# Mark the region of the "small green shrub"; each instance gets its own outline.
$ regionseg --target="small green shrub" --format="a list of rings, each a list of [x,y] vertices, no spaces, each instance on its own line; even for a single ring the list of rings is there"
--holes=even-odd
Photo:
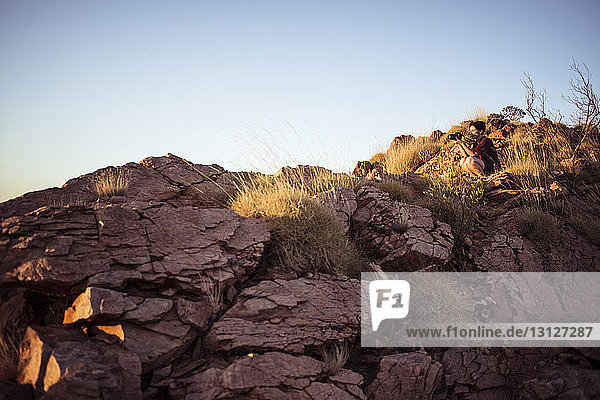
[[[447,171],[446,176],[433,178],[430,182],[428,190],[425,191],[425,196],[419,201],[420,205],[431,210],[433,215],[438,219],[449,224],[452,228],[456,246],[462,246],[466,237],[472,230],[477,219],[477,209],[483,198],[484,189],[482,181],[476,179],[472,179],[457,169]]]
[[[523,212],[518,215],[515,221],[521,233],[530,240],[543,249],[548,249],[555,243],[559,236],[560,231],[558,226],[551,215],[547,212],[536,208],[526,208]]]

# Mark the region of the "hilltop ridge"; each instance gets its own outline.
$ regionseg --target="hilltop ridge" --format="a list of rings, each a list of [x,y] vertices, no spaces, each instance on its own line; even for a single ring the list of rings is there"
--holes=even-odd
[[[358,343],[360,315],[360,272],[407,271],[600,271],[600,249],[596,230],[600,195],[596,144],[586,144],[572,157],[578,131],[544,119],[533,125],[487,116],[491,137],[499,149],[503,166],[498,173],[477,179],[459,172],[448,134],[464,129],[466,123],[424,138],[397,137],[386,152],[358,164],[352,174],[338,174],[317,166],[285,166],[274,175],[227,171],[217,165],[195,164],[172,154],[99,170],[70,180],[61,187],[32,192],[0,204],[0,291],[3,341],[2,390],[24,398],[133,398],[384,399],[394,387],[406,398],[525,398],[566,398],[580,392],[591,398],[600,395],[600,353],[594,348],[508,348],[362,349]],[[558,152],[558,146],[571,146],[571,155]],[[565,384],[547,386],[548,380]]]

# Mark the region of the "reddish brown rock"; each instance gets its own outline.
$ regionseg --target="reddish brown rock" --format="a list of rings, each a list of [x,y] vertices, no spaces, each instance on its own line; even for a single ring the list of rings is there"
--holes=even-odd
[[[416,137],[406,134],[408,135],[403,135],[397,136],[393,139],[387,151],[388,153],[391,152],[396,151],[402,147],[414,141]]]
[[[358,320],[360,312],[360,290],[359,281],[324,275],[319,279],[304,279],[264,281],[241,292],[235,304],[218,321],[213,324],[205,339],[206,346],[212,351],[238,351],[279,350],[294,353],[303,353],[309,348],[314,349],[327,341],[342,342],[355,338],[358,333]]]
[[[507,272],[512,271],[531,272],[554,271],[598,271],[600,267],[600,248],[588,242],[567,225],[561,225],[559,235],[560,239],[555,245],[548,249],[540,249],[538,245],[523,237],[516,224],[515,218],[523,209],[517,208],[507,212],[496,219],[487,222],[472,234],[473,244],[470,249],[473,265],[480,270],[494,272]]]
[[[265,222],[241,217],[230,209],[197,208],[189,206],[176,208],[163,203],[153,206],[143,203],[133,202],[117,204],[99,204],[92,208],[80,207],[42,208],[23,216],[3,219],[0,246],[0,259],[2,263],[0,282],[35,287],[39,289],[70,291],[72,287],[88,278],[93,282],[109,288],[121,289],[128,283],[143,281],[160,288],[166,279],[172,280],[173,287],[181,289],[202,289],[206,279],[224,282],[243,278],[255,268],[270,235]]]
[[[382,357],[377,375],[374,381],[370,384],[366,390],[366,394],[369,399],[375,400],[395,398],[420,400],[421,399],[432,399],[433,393],[441,381],[442,377],[442,365],[434,360],[426,354],[417,352],[411,353],[402,353],[389,355]]]
[[[141,399],[140,362],[137,356],[115,345],[89,341],[81,332],[73,328],[52,327],[34,328],[29,327],[21,345],[18,382],[22,384],[32,384],[39,398],[52,399]]]
[[[548,399],[566,400],[569,399],[595,399],[600,398],[600,371],[596,370],[584,369],[571,366],[563,366],[548,369],[537,375],[526,380],[523,385],[523,391],[519,394],[519,399],[527,400]]]
[[[361,380],[357,379],[349,383],[340,383],[328,378],[325,372],[325,364],[315,359],[305,356],[293,356],[285,353],[273,352],[269,352],[262,354],[255,354],[239,358],[226,367],[213,367],[187,378],[173,379],[168,384],[169,398],[201,399],[206,400],[228,398],[239,398],[260,400],[273,399],[291,399],[306,400],[327,399],[352,400],[365,399],[364,395],[358,386]],[[348,374],[356,375],[348,370]]]
[[[369,186],[364,186],[357,194],[358,209],[354,214],[353,219],[355,226],[353,232],[355,242],[377,264],[385,270],[416,270],[434,264],[440,265],[449,261],[454,240],[449,225],[438,221],[434,220],[430,211],[421,207],[393,201],[389,198],[388,194],[376,188]]]
[[[377,161],[373,162],[369,161],[358,161],[351,175],[352,177],[356,177],[360,178],[365,177],[369,179],[381,180],[386,174],[384,165]]]

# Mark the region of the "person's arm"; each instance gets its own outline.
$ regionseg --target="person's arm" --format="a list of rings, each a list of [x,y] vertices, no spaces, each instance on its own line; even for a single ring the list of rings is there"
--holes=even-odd
[[[464,157],[470,156],[474,156],[475,154],[462,140],[458,140],[457,142],[457,146],[458,144],[460,150]]]

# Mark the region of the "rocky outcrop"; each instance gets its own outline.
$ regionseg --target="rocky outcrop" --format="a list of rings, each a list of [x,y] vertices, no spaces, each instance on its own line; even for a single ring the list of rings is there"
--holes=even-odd
[[[372,179],[377,180],[381,180],[386,174],[385,168],[383,164],[379,162],[375,161],[359,161],[355,167],[352,173],[353,177]]]
[[[100,198],[90,204],[45,206],[26,212],[33,203],[27,195],[3,205],[0,245],[0,286],[17,286],[53,296],[59,294],[73,300],[60,319],[53,321],[84,330],[72,345],[79,348],[91,347],[80,355],[82,363],[93,363],[95,347],[105,344],[116,345],[134,356],[142,366],[135,387],[140,391],[139,376],[174,361],[205,331],[221,311],[237,294],[236,288],[253,273],[270,238],[269,228],[265,222],[241,217],[230,209],[214,208],[193,194],[227,175],[221,168],[196,166],[174,156],[146,159],[139,164],[127,164],[129,180],[126,190],[118,195]],[[76,380],[69,380],[67,375],[57,375],[55,384],[35,387],[39,393],[48,393],[51,386],[68,392]],[[84,176],[68,182],[62,190],[85,192],[88,179]],[[65,328],[51,331],[52,342],[69,341],[71,330]],[[32,339],[24,343],[26,348],[33,346]],[[109,369],[104,372],[107,376],[117,370]]]
[[[520,348],[450,348],[435,356],[443,366],[444,374],[443,382],[436,388],[434,399],[457,398],[470,398],[478,400],[493,399],[544,399],[557,398],[566,399],[579,398],[592,399],[598,396],[597,371],[592,369],[592,365],[582,356],[572,353],[570,349],[556,348]]]
[[[550,368],[531,378],[525,381],[523,390],[519,398],[525,400],[548,399],[566,400],[569,399],[591,399],[600,398],[600,371],[596,370],[583,369],[570,366],[566,366]]]
[[[388,194],[372,186],[365,186],[358,192],[357,197],[358,208],[353,217],[354,226],[353,233],[355,242],[372,259],[385,270],[398,271],[416,270],[431,265],[441,265],[449,261],[454,241],[449,225],[435,220],[429,210],[421,207],[391,200]]]
[[[598,397],[598,353],[593,349],[492,349],[458,348],[419,351],[360,348],[357,344],[360,314],[360,282],[340,275],[289,273],[272,268],[263,252],[271,239],[269,224],[263,220],[242,217],[223,205],[238,183],[253,178],[254,174],[232,174],[217,166],[194,164],[172,155],[104,169],[71,180],[62,187],[28,194],[0,205],[0,328],[19,325],[17,339],[24,332],[18,368],[20,386],[0,384],[0,399],[15,393],[38,398],[218,399],[227,398],[271,399],[460,398],[484,399]],[[449,225],[437,221],[427,209],[391,199],[387,193],[368,184],[357,193],[342,186],[315,196],[316,201],[333,211],[342,228],[370,260],[372,271],[408,271],[446,265],[450,260],[454,242]],[[464,254],[474,269],[494,271],[573,270],[596,270],[600,260],[597,247],[563,226],[560,244],[543,252],[519,233],[514,221],[517,209],[480,224],[469,240]],[[311,180],[324,174],[333,179],[350,177],[317,167],[282,168],[278,178]],[[425,189],[422,174],[391,175],[382,171],[384,187],[387,180],[410,187],[415,197]],[[98,192],[93,183],[110,172],[124,174],[128,182],[118,190]],[[511,180],[498,176],[489,180],[497,189]]]
[[[409,134],[404,135],[396,136],[392,141],[387,151],[388,153],[391,152],[396,151],[406,145],[412,143],[415,139],[415,137]]]
[[[357,207],[356,195],[352,189],[340,187],[338,187],[326,192],[322,192],[316,195],[316,198],[319,203],[332,211],[335,215],[343,232],[348,233],[350,226],[351,219]]]

